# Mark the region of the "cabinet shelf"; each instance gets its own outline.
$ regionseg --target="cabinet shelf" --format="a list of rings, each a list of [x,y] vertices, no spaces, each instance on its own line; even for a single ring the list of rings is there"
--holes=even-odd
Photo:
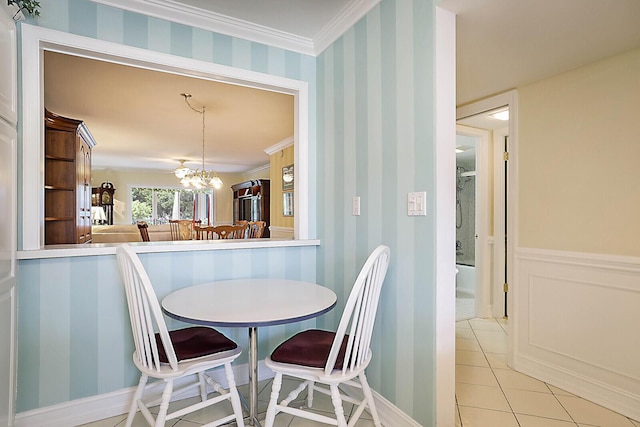
[[[65,191],[74,191],[75,189],[76,188],[70,187],[63,187],[57,186],[45,185],[45,190]]]
[[[75,160],[74,158],[64,157],[49,155],[45,155],[45,159],[48,160],[60,161],[67,162],[75,162]]]

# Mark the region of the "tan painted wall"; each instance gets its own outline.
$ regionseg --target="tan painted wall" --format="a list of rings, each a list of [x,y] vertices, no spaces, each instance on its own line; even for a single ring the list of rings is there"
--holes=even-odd
[[[294,217],[290,216],[286,217],[282,215],[283,209],[282,173],[282,167],[294,164],[294,146],[292,145],[270,156],[270,182],[271,188],[270,211],[271,211],[270,226],[294,228]],[[294,179],[294,191],[295,189],[295,177]],[[295,166],[294,168],[294,177],[295,175]]]
[[[638,188],[638,167],[640,156],[640,138],[637,125],[640,114],[640,48],[626,53],[519,89],[519,245],[523,247],[632,256],[640,256],[640,192]]]
[[[112,182],[116,190],[115,194],[114,213],[114,224],[126,224],[130,223],[130,204],[131,200],[130,191],[130,186],[151,186],[160,188],[175,187],[180,186],[172,172],[162,173],[147,173],[125,172],[110,170],[92,170],[92,186],[97,187],[103,182]],[[215,207],[215,220],[216,224],[223,223],[232,223],[233,219],[232,212],[232,194],[231,185],[244,179],[241,174],[219,174],[224,184],[222,188],[215,191],[214,205]]]

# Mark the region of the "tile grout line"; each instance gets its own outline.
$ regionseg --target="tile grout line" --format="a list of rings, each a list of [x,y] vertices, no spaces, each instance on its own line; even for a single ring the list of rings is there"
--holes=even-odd
[[[480,342],[477,335],[472,323],[469,321],[471,328],[485,359],[498,386],[510,409],[511,413],[516,421],[517,425],[521,427],[520,421],[518,419],[509,400],[506,395],[502,386],[495,373],[494,369],[488,359],[484,348]],[[502,331],[506,334],[504,330],[501,325],[499,325]]]
[[[476,333],[476,330],[473,325],[469,320],[465,320],[468,322],[477,343],[481,350],[489,368],[496,381],[501,392],[510,409],[510,412],[513,416],[518,426],[522,426],[508,398],[507,397],[503,386],[500,382],[495,372],[495,369],[488,360],[485,349],[480,342]],[[547,383],[543,381],[543,383],[548,390],[550,395],[551,393],[556,400],[565,411],[570,418],[572,423],[577,427],[578,424],[568,410],[562,404],[555,393],[554,394]],[[456,408],[460,417],[460,423],[461,427],[464,427],[457,398],[456,395]],[[500,327],[502,332],[506,335],[509,335],[502,324],[494,318]],[[544,417],[536,415],[529,415],[531,416],[542,419],[556,420],[555,418]],[[511,368],[509,366],[508,369],[517,372]],[[520,414],[524,416],[528,414]],[[559,421],[565,421],[563,420],[558,420]]]

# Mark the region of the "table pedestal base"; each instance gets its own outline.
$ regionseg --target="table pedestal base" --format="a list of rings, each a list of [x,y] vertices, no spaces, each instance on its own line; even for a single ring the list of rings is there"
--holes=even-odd
[[[248,424],[254,426],[262,427],[257,417],[258,399],[258,356],[257,327],[249,327],[249,403],[249,417]]]

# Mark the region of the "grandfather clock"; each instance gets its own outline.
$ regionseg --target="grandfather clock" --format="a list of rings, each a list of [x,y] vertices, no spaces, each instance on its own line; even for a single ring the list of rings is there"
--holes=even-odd
[[[106,218],[106,225],[113,225],[113,217],[114,197],[115,189],[112,183],[108,182],[103,182],[100,187],[96,187],[92,189],[93,206],[98,206],[103,208]]]

